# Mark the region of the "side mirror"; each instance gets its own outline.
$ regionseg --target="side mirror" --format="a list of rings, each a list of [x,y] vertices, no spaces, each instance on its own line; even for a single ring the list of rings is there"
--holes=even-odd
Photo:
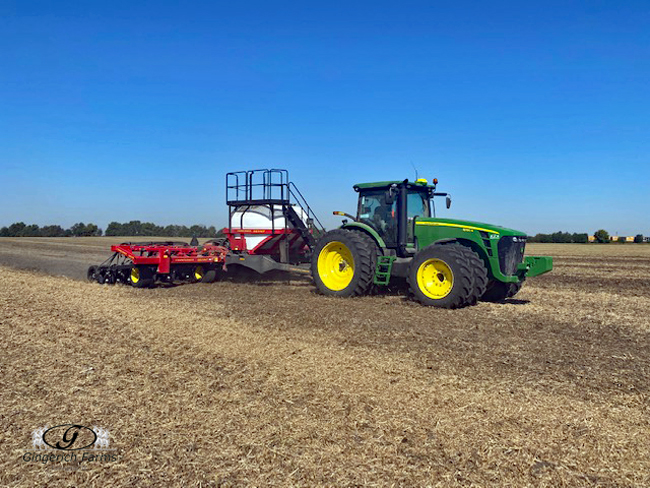
[[[446,198],[446,207],[448,210],[451,206],[452,200],[450,195],[447,195]]]
[[[385,196],[385,200],[388,205],[392,205],[395,201],[397,192],[395,187],[392,186],[386,191]]]

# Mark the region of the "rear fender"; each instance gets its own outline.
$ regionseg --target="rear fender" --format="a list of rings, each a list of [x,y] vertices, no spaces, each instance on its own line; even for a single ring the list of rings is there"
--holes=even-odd
[[[376,243],[380,249],[385,249],[386,245],[384,241],[374,229],[366,224],[359,222],[351,222],[343,225],[341,228],[348,230],[355,230],[367,233]]]

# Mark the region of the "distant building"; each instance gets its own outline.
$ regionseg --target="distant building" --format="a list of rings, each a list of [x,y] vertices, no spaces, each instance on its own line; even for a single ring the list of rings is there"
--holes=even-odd
[[[619,242],[619,239],[620,237],[624,237],[625,238],[625,242],[634,242],[634,236],[610,236],[610,241],[615,242]]]
[[[625,238],[625,242],[634,242],[635,236],[624,236]],[[613,235],[611,236],[610,237],[610,241],[613,242],[618,242],[620,236],[617,236]],[[597,241],[594,235],[589,235],[588,237],[588,241],[591,242],[597,242]],[[650,237],[644,237],[644,242],[649,242],[650,244]]]

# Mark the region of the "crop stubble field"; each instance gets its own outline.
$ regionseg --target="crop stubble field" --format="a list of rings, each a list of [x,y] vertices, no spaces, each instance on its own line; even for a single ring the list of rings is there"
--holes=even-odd
[[[425,308],[400,296],[388,295],[345,300],[317,296],[309,281],[201,284],[143,290],[81,282],[86,266],[105,259],[110,239],[24,239],[0,239],[0,331],[3,347],[0,374],[0,438],[3,448],[0,470],[1,486],[272,486],[650,486],[650,424],[648,390],[650,375],[650,245],[529,245],[528,253],[555,256],[555,271],[529,281],[513,300],[452,311]],[[31,432],[38,427],[67,423],[104,426],[111,432],[111,447],[118,449],[119,461],[99,465],[47,466],[22,462],[21,456],[31,445]]]

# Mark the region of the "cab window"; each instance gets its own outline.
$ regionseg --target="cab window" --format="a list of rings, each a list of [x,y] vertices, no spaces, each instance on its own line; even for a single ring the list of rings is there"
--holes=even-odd
[[[416,216],[420,218],[430,216],[429,209],[429,205],[428,194],[421,192],[409,192],[407,199],[407,218],[412,219]]]
[[[386,200],[386,193],[384,189],[376,192],[367,192],[362,194],[359,202],[358,217],[360,221],[369,225],[375,229],[384,240],[391,243],[395,241],[397,229],[396,210],[396,202],[389,204]]]

